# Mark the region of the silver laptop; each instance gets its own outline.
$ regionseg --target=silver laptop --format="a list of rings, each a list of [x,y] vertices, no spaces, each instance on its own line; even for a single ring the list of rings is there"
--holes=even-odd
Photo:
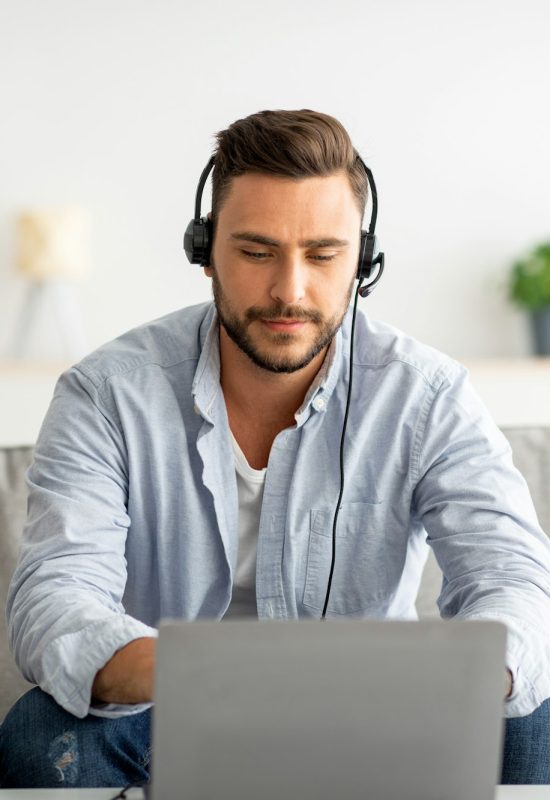
[[[161,625],[158,647],[156,703],[153,719],[152,798],[158,800],[359,800],[493,800],[500,773],[505,665],[505,627],[497,622],[428,620],[417,622],[360,620],[264,622],[243,620],[218,622],[166,622]]]

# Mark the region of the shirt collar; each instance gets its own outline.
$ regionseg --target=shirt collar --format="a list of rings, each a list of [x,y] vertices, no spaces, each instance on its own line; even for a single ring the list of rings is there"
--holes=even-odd
[[[220,381],[219,327],[217,314],[214,304],[212,303],[200,326],[199,335],[201,352],[195,373],[192,386],[192,394],[194,398],[195,410],[203,416],[208,422],[213,422],[211,414],[214,403],[218,394],[221,390]]]

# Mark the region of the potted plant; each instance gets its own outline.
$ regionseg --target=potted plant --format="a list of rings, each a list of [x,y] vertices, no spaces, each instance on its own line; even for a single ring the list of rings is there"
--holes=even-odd
[[[550,355],[550,243],[545,243],[535,247],[527,257],[516,262],[512,267],[509,286],[509,295],[512,301],[530,313],[531,326],[536,355]]]

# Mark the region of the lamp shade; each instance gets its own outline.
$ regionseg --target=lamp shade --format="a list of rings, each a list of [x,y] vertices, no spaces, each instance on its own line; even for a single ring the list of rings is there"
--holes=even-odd
[[[16,218],[16,266],[29,278],[36,281],[55,279],[79,280],[89,272],[90,264],[90,217],[87,211],[78,207],[36,210],[23,212]]]

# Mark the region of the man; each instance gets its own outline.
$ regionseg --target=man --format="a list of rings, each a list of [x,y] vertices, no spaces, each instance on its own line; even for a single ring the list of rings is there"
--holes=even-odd
[[[29,515],[20,559],[7,602],[12,646],[23,673],[38,685],[13,708],[2,729],[4,786],[121,785],[147,779],[156,628],[160,617],[202,618],[254,614],[263,619],[322,617],[332,556],[332,523],[340,486],[340,440],[348,395],[352,296],[360,253],[360,233],[368,186],[365,170],[341,124],[332,117],[309,111],[252,114],[219,134],[213,176],[213,244],[205,272],[212,281],[215,302],[184,309],[128,333],[90,355],[60,378],[29,469]],[[358,312],[355,325],[353,388],[344,448],[345,484],[338,518],[336,557],[326,615],[415,618],[414,601],[429,540],[445,576],[439,603],[443,617],[496,618],[508,626],[505,782],[548,782],[550,770],[542,757],[549,743],[550,651],[546,629],[550,610],[550,546],[538,523],[525,482],[513,466],[508,445],[469,386],[465,370],[451,359]]]

